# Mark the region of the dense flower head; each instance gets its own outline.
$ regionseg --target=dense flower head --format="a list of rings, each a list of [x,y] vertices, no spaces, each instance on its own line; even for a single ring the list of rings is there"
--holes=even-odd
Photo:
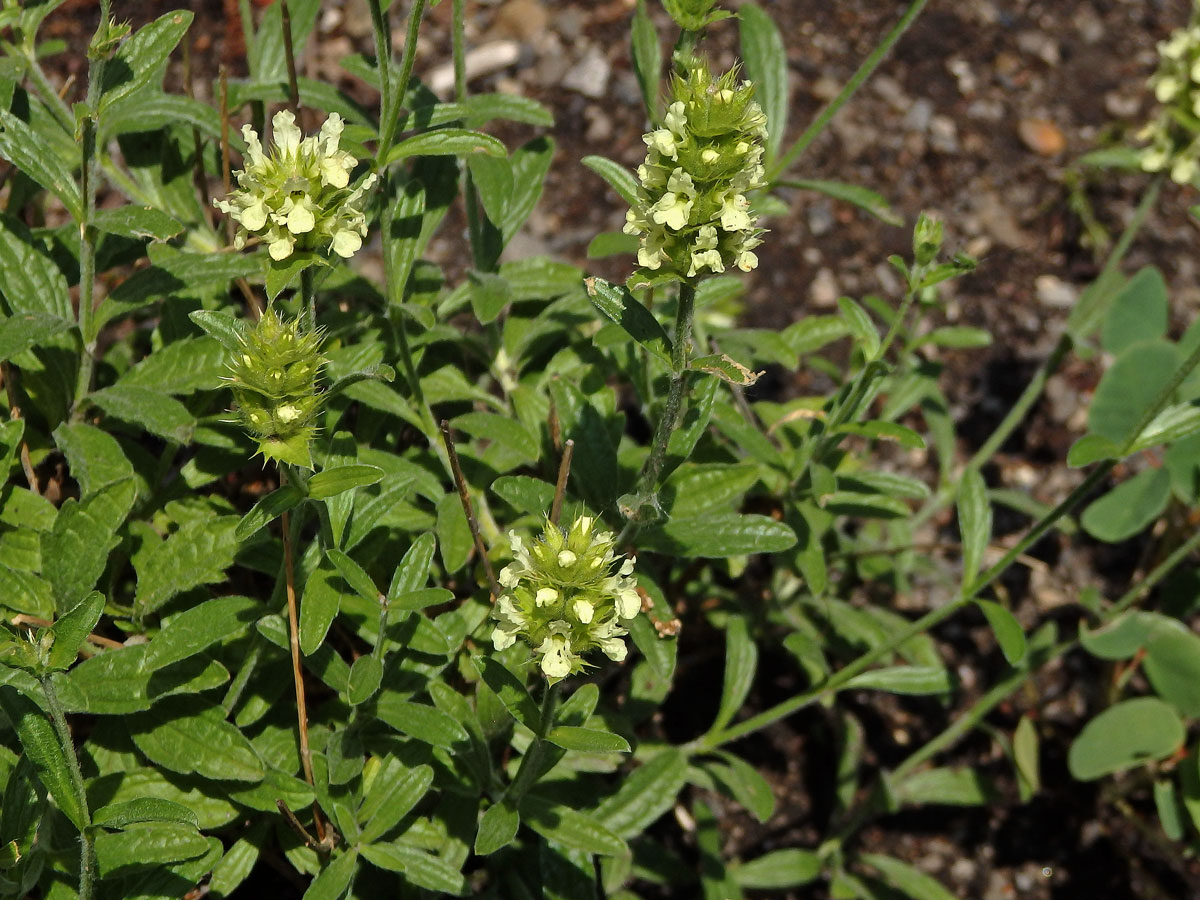
[[[1159,67],[1148,83],[1161,107],[1157,116],[1140,132],[1139,137],[1150,142],[1141,152],[1140,160],[1143,169],[1152,172],[1169,171],[1171,179],[1181,184],[1191,183],[1200,171],[1200,4],[1196,5],[1189,27],[1176,30],[1167,40],[1158,44]]]
[[[235,173],[239,186],[227,200],[215,200],[213,204],[240,223],[234,246],[241,248],[250,234],[266,241],[271,258],[280,262],[297,250],[330,253],[349,259],[361,246],[368,229],[363,208],[365,192],[375,183],[376,175],[368,175],[355,189],[349,189],[349,177],[357,162],[351,154],[338,148],[344,121],[335,113],[329,114],[318,135],[303,138],[292,113],[284,110],[273,116],[273,147],[266,154],[255,130],[249,124],[242,128],[247,147],[244,169]]]
[[[566,530],[548,521],[540,538],[529,543],[515,532],[509,534],[515,560],[501,571],[498,579],[503,588],[492,613],[499,622],[491,635],[496,649],[503,650],[522,638],[540,655],[540,667],[549,678],[558,679],[583,670],[587,664],[581,657],[596,648],[616,662],[626,658],[625,629],[620,623],[637,615],[642,608],[634,574],[634,559],[617,559],[613,534],[597,530],[594,518],[580,515]]]
[[[687,75],[673,77],[670,103],[661,127],[643,136],[648,149],[645,161],[638,169],[639,188],[637,201],[628,213],[624,232],[640,237],[638,264],[648,270],[673,272],[688,279],[705,272],[722,272],[731,265],[750,272],[759,262],[753,251],[761,242],[756,214],[751,210],[747,193],[764,185],[763,142],[767,135],[767,118],[754,98],[753,83],[741,81],[736,67],[715,80],[704,61],[693,59],[686,62]]]
[[[269,306],[255,326],[240,335],[241,348],[230,356],[228,381],[236,401],[239,421],[257,442],[264,456],[285,463],[311,468],[310,444],[317,431],[316,423],[323,401],[323,394],[318,390],[317,379],[325,360],[320,355],[322,332],[302,330],[299,320],[285,321]]]

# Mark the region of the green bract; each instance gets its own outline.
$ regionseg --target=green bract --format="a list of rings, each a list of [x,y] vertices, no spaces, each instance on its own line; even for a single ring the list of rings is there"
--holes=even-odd
[[[763,142],[767,134],[765,114],[753,98],[754,88],[749,81],[739,81],[736,67],[715,80],[704,62],[689,60],[687,77],[673,77],[671,101],[662,127],[643,136],[648,149],[645,161],[638,169],[638,201],[628,213],[624,232],[641,237],[637,263],[648,270],[673,272],[689,279],[705,271],[722,272],[731,265],[750,272],[759,263],[753,249],[761,243],[756,217],[745,194],[764,185]]]
[[[349,175],[358,162],[348,152],[337,149],[344,122],[337,113],[330,113],[317,136],[302,137],[291,111],[279,111],[273,118],[273,147],[270,154],[265,154],[257,134],[250,125],[243,126],[243,135],[248,145],[245,169],[235,173],[240,187],[226,200],[217,200],[213,203],[240,223],[234,246],[240,249],[250,234],[265,240],[273,260],[284,260],[296,250],[334,253],[348,259],[360,248],[368,229],[363,208],[364,193],[373,185],[377,177],[371,173],[354,190],[349,189]]]
[[[317,377],[324,361],[320,354],[321,333],[301,330],[299,320],[284,321],[269,307],[254,328],[247,331],[241,339],[243,347],[231,357],[229,381],[237,404],[240,422],[259,444],[259,450],[264,456],[285,463],[312,468],[309,445],[317,430],[316,421],[324,399],[317,387]]]
[[[556,680],[585,669],[586,664],[581,655],[598,648],[614,661],[622,661],[627,653],[622,637],[627,633],[619,620],[634,618],[642,607],[633,572],[634,559],[625,558],[615,573],[614,535],[594,530],[595,519],[581,515],[566,531],[548,521],[540,538],[529,545],[515,532],[509,532],[515,561],[502,570],[498,579],[504,588],[492,613],[500,621],[491,636],[497,649],[504,650],[521,637],[541,655],[540,668],[549,677]]]
[[[1200,6],[1193,11],[1192,20],[1188,27],[1175,30],[1168,40],[1158,43],[1159,68],[1148,82],[1161,106],[1157,117],[1139,132],[1139,138],[1150,141],[1150,145],[1141,151],[1141,163],[1144,170],[1152,172],[1169,171],[1171,179],[1181,184],[1191,183],[1200,170]]]

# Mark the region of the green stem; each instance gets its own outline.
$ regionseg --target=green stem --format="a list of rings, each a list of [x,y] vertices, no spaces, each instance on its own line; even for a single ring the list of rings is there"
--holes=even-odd
[[[873,73],[886,57],[893,46],[922,12],[929,0],[913,0],[900,20],[861,65],[835,98],[826,106],[786,153],[769,169],[767,183],[773,183],[779,176],[793,165],[821,133],[833,118]]]
[[[391,107],[384,106],[378,157],[379,161],[385,159],[387,151],[391,146],[397,130],[400,113],[415,63],[416,48],[422,16],[426,5],[426,0],[415,0],[409,15],[406,37],[397,85]]]
[[[300,270],[302,307],[307,313],[309,330],[314,332],[317,327],[315,276],[314,269],[310,266]]]
[[[91,817],[82,773],[72,738],[60,703],[50,677],[41,675],[40,680],[50,717],[67,761],[70,776],[87,823],[90,825]],[[91,900],[94,890],[96,862],[93,842],[89,827],[85,827],[80,834],[81,849],[78,900]]]
[[[914,529],[923,524],[943,508],[956,500],[961,481],[968,473],[981,470],[1024,420],[1029,411],[1040,398],[1045,386],[1074,346],[1074,338],[1069,330],[1059,340],[1054,349],[1035,375],[1004,419],[967,463],[960,478],[943,486],[918,512],[911,523]],[[1094,283],[1096,289],[1102,292],[1108,291],[1119,271],[1119,267],[1157,198],[1162,186],[1162,178],[1156,178],[1151,183]]]
[[[687,378],[688,350],[693,328],[695,301],[695,286],[689,281],[683,281],[680,286],[677,301],[677,311],[672,352],[672,375],[664,412],[656,430],[650,455],[642,471],[638,489],[644,493],[655,492],[668,449],[670,437],[677,425]]]
[[[391,58],[390,31],[381,5],[380,0],[367,0],[373,27],[377,69],[379,73],[381,101],[380,144],[381,156],[383,149],[383,135],[393,104],[393,96],[391,78]]]
[[[26,71],[42,99],[55,118],[69,134],[73,135],[75,131],[75,122],[74,117],[69,107],[55,89],[34,54],[33,48],[28,48]]]
[[[546,747],[546,737],[552,727],[561,691],[562,681],[548,683],[543,698],[539,719],[538,728],[533,741],[522,758],[518,771],[513,781],[505,793],[503,801],[515,808],[524,796],[536,783]]]
[[[465,27],[464,0],[453,0],[452,13],[452,43],[455,90],[455,100],[460,103],[465,101],[467,94],[467,86],[465,60]]]

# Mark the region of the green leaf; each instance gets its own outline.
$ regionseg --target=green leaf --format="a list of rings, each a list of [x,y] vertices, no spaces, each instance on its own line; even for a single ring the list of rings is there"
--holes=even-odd
[[[368,701],[379,689],[383,674],[383,665],[375,655],[365,655],[356,658],[351,666],[347,691],[347,697],[350,704],[356,706]]]
[[[788,71],[786,50],[782,36],[772,17],[753,2],[743,5],[738,11],[740,41],[748,75],[755,87],[755,96],[767,117],[767,160],[774,159],[786,131],[788,107]]]
[[[765,516],[750,514],[722,513],[688,518],[679,518],[645,529],[639,537],[639,546],[645,550],[683,556],[718,558],[747,554],[780,552],[796,545],[796,535],[789,526]]]
[[[320,649],[341,605],[342,592],[335,584],[342,579],[330,562],[323,560],[307,579],[302,593],[299,615],[299,639],[301,650],[307,657]]]
[[[149,642],[142,663],[143,670],[154,671],[195,656],[214,644],[225,640],[247,629],[264,611],[259,601],[247,597],[229,596],[205,601],[171,617],[165,626]]]
[[[843,685],[842,690],[865,689],[875,689],[903,695],[932,695],[949,693],[953,686],[951,676],[945,668],[917,666],[896,666],[872,669],[855,676]]]
[[[0,685],[0,708],[15,730],[23,751],[33,765],[42,783],[71,823],[82,833],[89,821],[88,812],[80,793],[72,782],[67,758],[49,720],[37,705],[8,685]]]
[[[546,737],[547,741],[563,749],[576,752],[593,754],[615,752],[630,753],[630,747],[625,738],[611,732],[589,728],[562,725],[552,728]]]
[[[74,323],[60,318],[39,313],[19,313],[7,318],[0,319],[0,361],[7,361],[29,348],[41,345],[46,339],[75,327]]]
[[[54,641],[49,653],[47,664],[48,669],[65,670],[75,662],[79,649],[96,626],[105,605],[105,596],[98,591],[92,591],[77,604],[54,623],[52,630]]]
[[[634,13],[631,30],[632,57],[635,71],[649,120],[658,123],[660,103],[659,95],[662,67],[662,53],[659,36],[653,20],[647,11],[645,0],[638,0]]]
[[[473,538],[458,492],[451,492],[444,495],[437,505],[436,535],[444,566],[448,572],[456,572],[465,566],[474,548]]]
[[[502,476],[491,483],[491,491],[519,512],[543,516],[551,507],[555,490],[555,485],[529,476],[519,475],[515,476]]]
[[[316,254],[310,251],[296,251],[283,260],[277,260],[271,259],[267,266],[266,275],[264,285],[268,299],[272,302],[277,299],[282,292],[299,279],[300,275],[306,270],[318,264],[318,258]]]
[[[214,660],[201,656],[196,656],[164,670],[148,668],[144,664],[148,654],[147,645],[139,644],[120,650],[110,650],[80,662],[64,676],[55,676],[55,682],[60,688],[60,698],[67,712],[85,712],[96,715],[122,715],[147,710],[156,699],[173,694],[193,694],[220,686],[229,680],[229,672]]]
[[[784,330],[782,335],[792,352],[801,357],[811,354],[833,342],[851,333],[843,317],[832,315],[805,316]]]
[[[93,826],[114,829],[122,829],[132,824],[152,822],[166,822],[184,825],[197,830],[200,826],[196,813],[183,804],[169,800],[153,797],[144,797],[135,800],[112,803],[96,810],[92,818]]]
[[[767,823],[775,810],[775,800],[771,786],[755,768],[743,759],[729,752],[717,751],[723,762],[708,760],[701,763],[701,767],[713,781],[713,787],[725,793],[741,805],[761,823]]]
[[[14,316],[21,314],[48,316],[61,321],[73,322],[75,318],[67,282],[62,273],[46,254],[45,250],[22,222],[8,215],[0,215],[0,273],[3,277],[0,289]]]
[[[1115,298],[1105,318],[1102,330],[1101,343],[1105,351],[1118,356],[1127,348],[1139,342],[1164,338],[1166,334],[1168,321],[1168,297],[1166,283],[1158,269],[1149,265],[1138,272]]]
[[[672,344],[661,324],[624,286],[615,285],[598,278],[586,278],[585,282],[588,298],[600,313],[623,329],[635,340],[665,363],[668,367],[672,367]]]
[[[1172,443],[1188,437],[1200,430],[1200,407],[1189,403],[1171,405],[1156,416],[1141,433],[1129,449],[1130,454],[1163,444]]]
[[[346,894],[357,871],[358,849],[351,848],[335,857],[317,874],[304,893],[302,900],[339,900]]]
[[[1012,743],[1013,759],[1019,783],[1020,794],[1023,802],[1028,802],[1040,789],[1039,758],[1039,741],[1037,727],[1032,716],[1027,714],[1021,718],[1014,732]]]
[[[1083,781],[1090,781],[1153,760],[1162,759],[1172,755],[1182,746],[1185,735],[1184,726],[1177,712],[1161,700],[1153,697],[1139,697],[1118,703],[1104,711],[1089,722],[1071,745],[1068,757],[1068,766],[1074,778]]]
[[[147,712],[134,714],[127,719],[132,739],[140,751],[153,763],[173,772],[226,781],[259,782],[264,778],[265,769],[253,746],[234,725],[226,721],[223,708],[192,696],[185,701],[163,701]]]
[[[639,835],[674,806],[676,798],[686,782],[687,758],[679,749],[667,748],[620,780],[618,791],[602,800],[595,810],[593,816],[622,838],[631,839]]]
[[[864,356],[869,361],[875,359],[881,347],[881,341],[877,328],[866,311],[856,301],[848,297],[840,297],[837,302],[850,333],[861,345]]]
[[[598,175],[611,187],[617,192],[626,203],[632,205],[637,202],[638,184],[632,173],[622,165],[604,157],[593,155],[582,157],[581,162]]]
[[[361,837],[363,842],[370,842],[380,839],[398,825],[402,820],[426,795],[433,782],[433,770],[428,764],[410,768],[390,757],[378,773],[367,798],[359,812],[359,818],[365,822]]]
[[[480,132],[457,128],[448,127],[431,130],[406,139],[395,144],[388,153],[386,165],[401,159],[417,156],[464,156],[469,154],[480,153],[495,157],[507,157],[507,150],[502,142],[491,136]]]
[[[904,219],[893,211],[888,201],[881,194],[862,186],[835,181],[808,179],[787,179],[779,182],[780,185],[797,189],[815,191],[837,200],[849,203],[859,208],[888,225],[899,226],[904,225]],[[777,141],[772,140],[776,133],[769,123],[769,141],[773,146],[778,147]]]
[[[474,852],[481,856],[487,856],[509,845],[515,839],[520,823],[520,816],[517,810],[502,802],[491,805],[481,817],[474,843]]]
[[[303,493],[296,485],[287,484],[259,499],[251,509],[239,522],[234,533],[235,540],[239,543],[243,543],[284,512],[289,511],[297,506],[305,498]]]
[[[436,539],[431,533],[425,532],[417,537],[406,552],[396,569],[388,593],[389,604],[403,595],[411,593],[421,588],[427,583],[436,545]]]
[[[1089,434],[1081,437],[1074,442],[1068,452],[1067,461],[1068,465],[1075,468],[1086,466],[1094,462],[1105,460],[1118,459],[1122,457],[1122,447],[1114,441],[1096,434]]]
[[[343,579],[361,598],[374,605],[380,603],[381,595],[371,578],[353,559],[343,552],[335,548],[331,548],[325,552],[327,557],[333,564]]]
[[[521,681],[499,662],[491,657],[478,657],[472,657],[472,662],[483,681],[499,698],[515,719],[527,728],[536,733],[539,727],[541,718],[540,709]]]
[[[919,771],[905,778],[894,790],[895,799],[899,804],[920,805],[981,806],[1000,802],[1000,796],[992,784],[977,770],[965,767],[941,767]]]
[[[96,858],[100,875],[106,879],[128,869],[159,868],[167,864],[203,856],[209,849],[208,839],[198,833],[195,828],[171,823],[145,823],[117,832],[100,832],[94,837]]]
[[[234,317],[226,313],[207,310],[197,310],[188,314],[190,319],[229,352],[238,352],[242,344],[242,340],[248,327],[245,321]]]
[[[1079,521],[1086,532],[1099,540],[1114,543],[1136,535],[1158,518],[1165,508],[1170,497],[1171,481],[1170,474],[1165,468],[1143,470],[1092,503],[1083,512]]]
[[[824,868],[820,855],[814,851],[795,848],[788,848],[770,852],[733,869],[731,873],[739,886],[749,889],[769,890],[795,887],[810,883],[819,877]]]
[[[1103,376],[1093,396],[1088,415],[1088,430],[1121,445],[1127,440],[1147,409],[1151,408],[1169,382],[1181,361],[1181,354],[1177,346],[1162,340],[1134,344],[1125,350]]]
[[[501,445],[519,455],[525,462],[535,463],[539,456],[539,442],[520,421],[514,418],[493,413],[474,411],[454,418],[450,423],[453,427],[466,433]]]
[[[763,374],[762,370],[756,373],[726,354],[715,354],[693,359],[688,364],[689,369],[713,375],[726,382],[740,387],[748,387],[754,385]]]
[[[379,868],[400,873],[405,881],[417,887],[454,896],[465,895],[466,883],[461,872],[447,861],[407,844],[393,842],[360,845],[360,850],[364,858]]]
[[[991,504],[988,498],[986,485],[981,474],[976,469],[969,469],[962,480],[958,503],[959,528],[962,536],[963,558],[963,569],[962,590],[964,596],[970,593],[981,565],[984,553],[992,537],[993,520]]]
[[[54,589],[59,609],[70,609],[96,585],[108,562],[108,553],[120,541],[116,533],[133,505],[136,490],[131,479],[114,484],[81,501],[68,500],[60,507],[52,530],[41,537],[42,559],[56,561],[43,573]]]
[[[386,693],[378,700],[376,715],[378,719],[403,734],[436,747],[452,751],[457,744],[468,742],[468,735],[461,725],[450,716],[434,707],[401,699],[394,694]]]
[[[626,842],[605,825],[592,816],[567,806],[544,799],[534,794],[528,794],[522,799],[519,809],[523,821],[548,840],[569,848],[607,856],[623,856],[629,852]]]
[[[743,616],[733,614],[727,621],[725,630],[726,650],[722,692],[718,711],[713,724],[709,730],[709,734],[719,733],[730,723],[741,708],[752,686],[757,667],[758,654],[756,645],[750,635],[747,623]]]
[[[913,430],[895,423],[880,421],[871,421],[862,423],[847,423],[838,427],[834,433],[855,435],[874,440],[888,440],[893,441],[908,449],[924,449],[926,445],[924,438]]]
[[[157,80],[161,82],[168,58],[185,34],[193,19],[193,14],[185,10],[175,10],[142,27],[120,47],[115,55],[104,67],[98,111],[102,114],[106,108]]]
[[[6,110],[0,109],[0,155],[44,188],[55,194],[62,202],[68,213],[79,223],[84,218],[82,198],[71,171],[41,134],[30,125]]]
[[[1145,644],[1146,655],[1143,664],[1144,671],[1156,693],[1174,707],[1183,717],[1191,719],[1200,717],[1200,636],[1181,628],[1170,627],[1158,629]]]
[[[189,521],[139,558],[136,566],[138,577],[136,604],[142,614],[155,611],[176,595],[199,585],[218,583],[225,580],[225,572],[233,563],[237,548],[235,533],[239,520],[233,515]]]
[[[189,443],[195,424],[195,419],[182,403],[168,395],[149,388],[125,384],[111,386],[91,393],[87,399],[115,418],[142,427],[153,434],[179,444]]]
[[[879,854],[864,853],[859,856],[860,861],[879,872],[885,882],[913,900],[955,900],[955,896],[936,880],[912,866],[895,858]]]
[[[134,239],[149,239],[159,241],[165,241],[181,233],[185,229],[181,223],[169,215],[153,207],[126,205],[109,209],[98,210],[92,220],[92,225],[102,232]]]
[[[1007,609],[994,601],[977,599],[976,603],[987,618],[1003,654],[1010,665],[1018,665],[1025,656],[1027,649],[1027,641],[1024,631],[1012,613]]]

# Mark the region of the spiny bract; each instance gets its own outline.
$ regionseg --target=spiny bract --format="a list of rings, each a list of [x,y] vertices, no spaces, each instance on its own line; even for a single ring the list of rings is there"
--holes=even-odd
[[[329,251],[349,259],[361,246],[368,229],[363,209],[364,195],[377,179],[373,172],[354,189],[349,189],[349,175],[357,163],[353,156],[338,147],[344,121],[332,112],[322,126],[319,135],[302,138],[293,113],[283,110],[273,117],[273,148],[265,154],[256,131],[249,125],[242,126],[247,148],[244,169],[235,173],[239,187],[227,200],[215,200],[213,204],[240,223],[234,246],[240,249],[250,234],[263,238],[274,261],[284,260],[298,250],[325,253]]]
[[[761,242],[763,232],[745,194],[764,185],[763,141],[767,135],[767,118],[754,98],[753,84],[739,80],[736,67],[715,80],[704,61],[688,60],[686,77],[673,77],[671,101],[662,127],[643,136],[648,149],[645,161],[638,169],[639,186],[637,202],[627,214],[626,233],[640,236],[638,264],[648,270],[672,272],[687,279],[706,271],[722,272],[731,265],[750,272],[759,262],[753,251]]]
[[[263,456],[282,462],[312,469],[310,443],[317,431],[317,420],[324,398],[317,386],[317,377],[325,361],[320,355],[321,331],[304,331],[297,320],[283,321],[270,306],[256,325],[241,334],[241,348],[231,356],[228,381],[236,401],[239,421],[257,442]]]
[[[595,519],[582,515],[566,530],[548,521],[540,538],[528,544],[517,533],[509,532],[515,560],[501,571],[499,580],[504,589],[492,613],[500,621],[491,635],[496,649],[503,650],[521,638],[540,655],[540,667],[547,676],[555,680],[580,671],[588,665],[581,656],[596,648],[616,662],[626,658],[625,631],[619,620],[634,618],[642,608],[633,573],[634,559],[625,558],[618,565],[613,534],[595,530]]]

